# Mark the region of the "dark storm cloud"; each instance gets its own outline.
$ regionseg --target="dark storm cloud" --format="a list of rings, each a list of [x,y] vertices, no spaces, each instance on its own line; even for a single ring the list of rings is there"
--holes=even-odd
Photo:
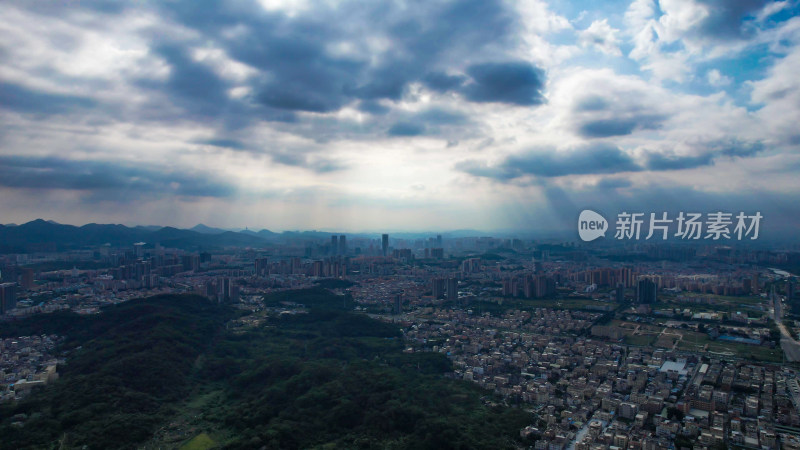
[[[284,149],[283,150],[270,152],[269,156],[273,162],[287,166],[303,168],[319,173],[327,173],[342,170],[347,167],[340,162],[328,158],[311,155],[304,151],[295,149],[294,150]]]
[[[232,86],[216,74],[212,68],[205,64],[195,61],[190,57],[188,47],[178,42],[163,42],[151,49],[152,53],[161,57],[169,65],[169,77],[165,81],[141,80],[137,82],[140,87],[152,91],[149,110],[144,111],[144,118],[164,123],[169,122],[187,120],[204,123],[222,124],[226,129],[237,129],[245,127],[254,119],[260,116],[265,120],[275,119],[266,111],[258,111],[237,100],[230,99],[227,92]],[[183,113],[178,118],[171,114],[165,106],[182,108]]]
[[[246,150],[247,146],[242,142],[238,140],[234,139],[218,138],[209,139],[195,142],[202,145],[208,145],[216,147],[224,148],[228,148],[236,150]]]
[[[170,66],[170,74],[164,88],[169,94],[171,98],[177,98],[190,103],[194,107],[199,107],[208,112],[216,111],[220,105],[226,103],[228,98],[225,92],[228,86],[207,66],[193,61],[189,56],[186,49],[175,44],[157,46],[153,51],[164,58]]]
[[[509,51],[517,46],[521,27],[513,7],[501,0],[458,0],[442,2],[412,1],[404,5],[392,2],[345,2],[334,5],[322,4],[288,15],[282,11],[268,11],[255,1],[227,2],[212,0],[200,6],[190,1],[150,2],[124,5],[91,1],[53,7],[66,20],[90,17],[86,26],[100,28],[134,10],[147,10],[163,19],[136,32],[149,46],[149,54],[169,68],[165,79],[150,78],[144,70],[122,82],[136,89],[142,101],[113,106],[109,101],[51,94],[11,85],[0,88],[0,107],[26,112],[73,113],[91,106],[111,122],[169,124],[193,121],[226,135],[249,128],[259,121],[283,122],[287,133],[299,134],[321,142],[353,134],[438,135],[469,122],[463,115],[451,112],[431,112],[426,116],[409,116],[392,105],[408,94],[410,85],[418,82],[437,92],[453,92],[472,102],[494,102],[527,106],[543,103],[544,72],[527,62],[508,59]],[[317,126],[319,118],[301,113],[330,113],[351,105],[373,116],[354,129],[338,118],[328,128]],[[252,69],[245,79],[232,80],[221,75],[228,67],[214,67],[220,62],[212,57],[198,61],[193,52],[200,48],[220,50],[227,57]],[[68,82],[73,86],[110,88],[115,84],[103,79],[80,78]],[[235,143],[212,140],[204,144],[234,149],[249,150]],[[34,3],[20,2],[18,6],[37,13],[52,13]],[[59,40],[79,50],[81,39]],[[233,98],[230,93],[232,88],[243,88],[244,96]],[[61,83],[65,74],[53,74]],[[266,154],[270,150],[248,149]]]
[[[362,100],[359,104],[358,109],[365,112],[375,115],[382,115],[387,114],[391,109],[373,100]]]
[[[455,111],[439,108],[431,108],[408,116],[398,121],[392,125],[388,131],[389,136],[416,136],[426,134],[439,134],[443,127],[460,126],[465,125],[470,123],[469,118],[463,114]]]
[[[456,165],[456,169],[478,176],[491,178],[501,181],[505,181],[527,176],[531,176],[548,178],[569,175],[614,173],[623,172],[638,171],[642,169],[631,157],[617,147],[606,145],[588,145],[565,151],[557,151],[553,149],[537,149],[524,153],[509,156],[498,165],[493,167],[471,161],[462,162]]]
[[[80,109],[90,108],[95,106],[95,101],[86,97],[50,93],[34,90],[15,84],[4,82],[0,82],[0,108],[8,109],[16,112],[39,115],[49,115],[67,113]]]
[[[753,157],[763,150],[764,146],[759,142],[751,142],[732,139],[728,140],[699,143],[692,146],[692,153],[687,155],[679,155],[672,153],[649,152],[644,154],[644,166],[640,165],[630,156],[618,147],[606,144],[587,144],[571,149],[561,150],[538,148],[522,153],[511,155],[495,165],[469,160],[457,164],[456,169],[478,177],[483,177],[505,182],[527,176],[546,178],[570,175],[609,174],[647,170],[654,171],[664,171],[681,170],[711,165],[721,158],[740,158]],[[627,180],[612,178],[599,181],[597,188],[627,187]]]
[[[422,111],[414,115],[414,120],[434,125],[462,125],[468,123],[469,120],[467,116],[457,111],[449,110],[441,108],[431,108]]]
[[[481,50],[493,47],[492,57],[502,53],[513,41],[513,32],[518,25],[514,16],[500,0],[459,0],[442,4],[422,1],[403,6],[397,4],[350,2],[331,7],[319,5],[307,13],[299,13],[291,18],[279,12],[269,13],[250,3],[214,3],[202,9],[189,2],[172,2],[159,5],[175,20],[223,46],[229,56],[260,71],[251,82],[255,92],[252,100],[261,105],[288,111],[332,112],[355,101],[400,100],[410,83],[419,81],[439,91],[456,89],[467,79],[462,75],[448,75],[438,68],[461,63],[466,55],[480,55]],[[471,87],[464,92],[468,99],[479,102],[489,101],[528,105],[541,103],[542,73],[525,62],[477,65],[468,70],[473,79]],[[374,37],[370,34],[386,37],[392,44],[378,55],[366,50],[342,54],[330,52],[330,46],[338,42],[362,43]],[[368,111],[377,103],[365,103],[361,105]],[[233,35],[224,33],[234,26],[239,27]],[[377,64],[370,62],[374,56],[379,56]]]
[[[438,92],[444,92],[457,89],[461,87],[467,79],[467,77],[460,75],[450,75],[440,72],[430,72],[422,78],[422,82],[429,88]]]
[[[136,85],[150,91],[147,104],[140,112],[140,119],[165,123],[188,120],[216,126],[229,130],[238,130],[246,127],[256,120],[291,123],[296,122],[297,118],[294,112],[249,101],[230,98],[227,91],[235,86],[218,76],[209,64],[196,61],[189,54],[191,43],[164,40],[151,49],[152,53],[161,57],[169,67],[169,75],[165,81],[147,80],[135,80]],[[179,108],[184,112],[179,116],[175,116],[170,109],[175,107]]]
[[[630,180],[622,178],[604,178],[595,183],[594,187],[598,189],[608,189],[627,188],[632,186],[633,184]]]
[[[646,166],[649,170],[660,171],[689,169],[709,165],[713,163],[714,155],[710,153],[702,155],[690,156],[666,155],[659,153],[652,153],[647,158]]]
[[[578,101],[575,108],[576,111],[600,111],[608,109],[611,106],[609,101],[601,96],[597,95],[593,95],[582,98]]]
[[[545,99],[542,94],[545,79],[544,72],[529,63],[521,61],[513,62],[476,64],[469,67],[467,72],[472,78],[472,83],[465,86],[462,90],[466,98],[474,102],[496,102],[520,105],[538,105],[544,103]]]
[[[765,0],[700,0],[699,3],[706,5],[709,9],[709,14],[697,26],[694,32],[700,36],[716,40],[725,40],[749,37],[755,29],[747,27],[747,17],[755,14],[769,2]]]
[[[750,142],[734,139],[727,139],[729,140],[716,141],[706,144],[709,150],[724,156],[735,157],[752,157],[766,149],[761,141]]]
[[[489,178],[501,181],[508,181],[527,176],[547,178],[571,175],[600,174],[610,174],[645,170],[656,171],[681,170],[710,165],[721,158],[741,158],[754,156],[764,149],[760,142],[748,142],[736,140],[724,140],[696,144],[693,148],[694,153],[689,155],[650,152],[644,155],[645,166],[640,165],[626,153],[616,146],[604,144],[589,144],[566,150],[561,150],[537,148],[526,152],[509,156],[498,164],[493,166],[476,161],[464,161],[456,165],[456,169],[475,176]],[[623,179],[604,179],[596,185],[602,188],[627,187],[628,181]]]
[[[594,120],[583,122],[578,125],[578,133],[582,136],[588,138],[599,138],[628,135],[637,130],[644,129],[657,129],[665,118],[657,115],[641,115],[633,117]]]
[[[641,170],[631,157],[615,146],[595,145],[578,148],[568,152],[541,152],[537,151],[526,154],[511,156],[503,164],[505,169],[514,173],[518,176],[531,174],[539,176],[550,177],[577,174],[612,173]]]
[[[721,158],[742,158],[753,157],[764,149],[762,142],[750,142],[731,139],[720,141],[714,141],[695,145],[693,149],[695,153],[690,155],[682,155],[658,153],[651,153],[646,156],[646,169],[657,171],[680,170],[712,165]]]
[[[405,121],[394,124],[388,131],[389,136],[416,136],[421,135],[425,133],[425,125],[423,124]]]
[[[11,0],[10,3],[19,8],[23,8],[35,13],[43,15],[47,15],[61,18],[73,12],[84,12],[88,10],[106,16],[112,16],[117,15],[124,11],[127,7],[126,2],[122,2],[114,0],[91,0],[69,1],[60,1],[56,2],[50,1],[28,0]]]
[[[0,156],[0,186],[14,188],[37,189],[58,189],[112,193],[120,200],[130,197],[139,197],[143,194],[169,194],[194,197],[224,197],[232,195],[235,191],[232,186],[209,179],[208,175],[163,171],[150,167],[127,165],[105,161],[81,161],[50,157],[41,158],[17,156]]]
[[[613,93],[615,98],[607,98],[602,95],[593,94],[578,99],[571,110],[576,114],[575,127],[579,135],[586,138],[601,138],[628,135],[638,130],[657,129],[661,127],[662,122],[666,120],[667,116],[642,103],[642,93],[634,91],[618,91]]]

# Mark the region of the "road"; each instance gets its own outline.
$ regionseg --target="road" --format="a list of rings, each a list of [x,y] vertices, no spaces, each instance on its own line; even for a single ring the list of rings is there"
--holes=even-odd
[[[792,362],[800,361],[800,344],[792,337],[790,332],[783,323],[783,310],[780,297],[776,295],[773,288],[773,290],[770,294],[770,298],[773,305],[773,317],[781,333],[781,338],[780,343],[785,355],[787,361]]]

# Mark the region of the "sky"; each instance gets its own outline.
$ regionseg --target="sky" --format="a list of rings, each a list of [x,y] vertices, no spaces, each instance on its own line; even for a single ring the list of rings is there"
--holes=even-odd
[[[571,227],[584,207],[606,212],[762,212],[764,227],[777,235],[796,235],[800,225],[800,21],[798,0],[771,2],[750,0],[518,1],[475,0],[362,2],[257,0],[209,1],[9,1],[0,5],[0,223],[22,223],[39,217],[77,225],[91,222],[190,227],[198,223],[221,227],[358,231],[389,230],[555,230]]]

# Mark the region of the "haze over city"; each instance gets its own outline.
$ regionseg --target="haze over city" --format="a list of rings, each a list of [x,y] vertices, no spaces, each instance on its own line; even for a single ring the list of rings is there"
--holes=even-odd
[[[798,226],[797,188],[800,31],[796,2],[724,1],[543,2],[462,1],[440,2],[288,2],[268,1],[207,2],[201,7],[188,2],[12,1],[0,5],[0,207],[3,223],[21,223],[40,218],[79,225],[89,222],[190,227],[201,222],[211,226],[284,229],[379,230],[550,230],[573,229],[579,210],[590,206],[613,215],[620,211],[762,212],[766,236],[789,236]]]

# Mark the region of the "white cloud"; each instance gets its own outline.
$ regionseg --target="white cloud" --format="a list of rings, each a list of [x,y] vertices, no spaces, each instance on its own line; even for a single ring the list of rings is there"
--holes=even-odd
[[[763,22],[764,21],[773,15],[791,6],[790,2],[788,1],[778,1],[767,3],[765,7],[760,11],[758,13],[756,17],[759,22]]]
[[[523,29],[519,36],[522,45],[516,52],[521,58],[531,60],[547,67],[552,67],[575,55],[579,50],[575,45],[559,45],[551,43],[547,36],[552,33],[573,30],[572,24],[566,18],[551,11],[547,3],[541,0],[526,0],[517,2],[507,2],[519,15]]]
[[[684,38],[688,32],[695,28],[705,20],[711,13],[708,6],[699,3],[694,0],[660,0],[659,6],[663,14],[658,20],[659,25],[658,32],[660,39],[667,43],[671,43]],[[684,44],[689,46],[691,51],[696,51],[691,40],[684,39]]]
[[[800,117],[800,80],[797,75],[800,71],[800,48],[795,47],[791,53],[776,62],[770,70],[766,78],[751,83],[752,88],[751,99],[754,104],[764,106],[755,113],[764,123],[767,132],[783,143],[795,146],[800,145],[800,129],[798,129],[798,117]]]
[[[712,69],[707,72],[707,79],[709,84],[715,87],[720,87],[730,85],[732,81],[730,78],[720,73],[720,71],[716,69]]]
[[[582,46],[596,49],[606,54],[617,56],[621,56],[621,52],[619,48],[619,41],[616,35],[619,30],[615,29],[609,25],[607,19],[594,21],[586,30],[580,31],[580,41]]]

